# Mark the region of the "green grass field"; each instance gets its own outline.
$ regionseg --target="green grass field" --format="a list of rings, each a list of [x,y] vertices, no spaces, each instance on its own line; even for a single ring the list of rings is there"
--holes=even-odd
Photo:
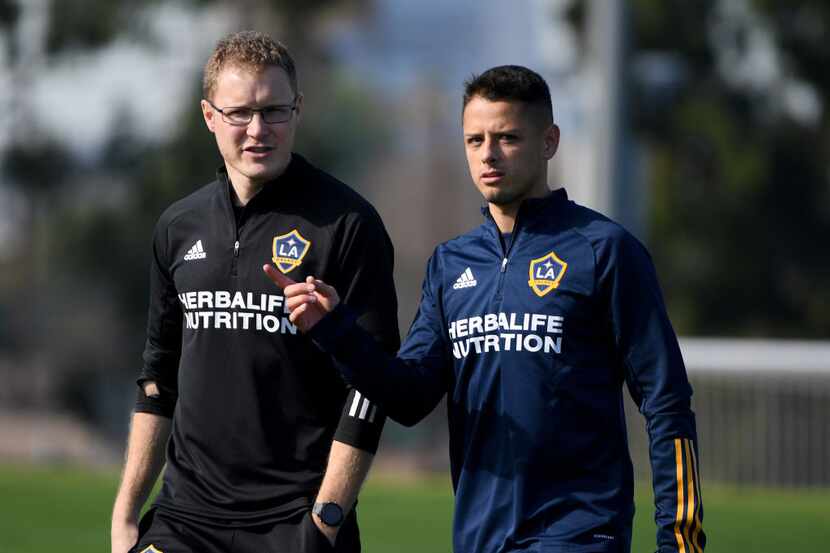
[[[109,511],[117,483],[116,475],[73,468],[32,468],[17,466],[0,466],[0,553],[109,552]],[[725,487],[706,485],[703,490],[706,515],[704,526],[711,542],[707,552],[776,553],[787,552],[816,553],[830,550],[830,491],[737,490]],[[449,553],[452,501],[448,479],[436,478],[398,480],[382,475],[373,475],[362,494],[359,513],[365,551],[369,553]],[[633,551],[646,553],[654,550],[654,527],[652,521],[651,496],[646,488],[638,496]]]

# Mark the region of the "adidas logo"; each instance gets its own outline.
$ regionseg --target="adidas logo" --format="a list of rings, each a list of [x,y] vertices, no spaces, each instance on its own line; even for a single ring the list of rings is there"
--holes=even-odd
[[[477,281],[476,281],[470,268],[468,266],[465,270],[457,280],[453,286],[453,289],[459,289],[473,287],[477,285]]]
[[[206,253],[203,248],[202,241],[198,240],[188,251],[184,257],[184,260],[188,261],[206,258]]]

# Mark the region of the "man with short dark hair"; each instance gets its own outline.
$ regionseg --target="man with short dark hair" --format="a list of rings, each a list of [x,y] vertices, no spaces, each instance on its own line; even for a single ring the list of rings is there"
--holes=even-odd
[[[170,206],[161,217],[154,232],[147,340],[123,476],[112,514],[112,553],[359,552],[360,546],[354,503],[377,447],[384,419],[378,407],[342,381],[329,358],[304,337],[289,320],[283,299],[259,270],[264,261],[284,275],[326,275],[359,310],[359,325],[393,352],[399,343],[392,269],[394,251],[377,212],[355,192],[292,151],[303,104],[293,60],[284,46],[262,33],[238,32],[219,42],[205,68],[202,107],[205,124],[214,135],[224,163],[213,182]],[[164,483],[152,509],[138,522],[138,514],[166,460]]]
[[[549,89],[540,75],[520,66],[495,67],[466,83],[463,106],[463,132],[470,174],[487,203],[484,225],[438,246],[428,263],[419,310],[397,358],[390,358],[355,324],[352,309],[339,300],[336,288],[310,276],[300,285],[269,267],[264,270],[285,293],[292,320],[325,351],[333,355],[344,378],[385,407],[390,417],[408,426],[419,422],[447,394],[452,479],[455,492],[454,549],[457,553],[554,552],[630,552],[633,512],[633,473],[627,442],[622,393],[623,380],[647,421],[658,527],[657,544],[660,552],[700,553],[705,548],[694,416],[690,407],[691,390],[676,339],[665,309],[653,265],[645,248],[623,228],[602,215],[569,201],[564,189],[547,189],[547,164],[557,151],[560,131],[553,121]]]

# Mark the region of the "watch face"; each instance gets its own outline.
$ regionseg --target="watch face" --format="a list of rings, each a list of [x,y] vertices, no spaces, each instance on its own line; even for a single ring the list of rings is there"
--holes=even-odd
[[[323,505],[320,513],[320,517],[325,524],[329,526],[338,526],[342,522],[343,516],[342,510],[336,503],[330,502]]]

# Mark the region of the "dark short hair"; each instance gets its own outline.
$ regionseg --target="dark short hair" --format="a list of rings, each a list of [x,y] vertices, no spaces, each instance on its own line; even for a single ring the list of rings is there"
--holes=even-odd
[[[478,96],[490,101],[517,101],[539,107],[549,119],[548,123],[553,123],[552,101],[548,85],[540,75],[526,67],[515,65],[505,65],[492,68],[479,75],[472,75],[464,84],[464,91],[462,112],[473,98]]]
[[[283,69],[287,74],[292,91],[296,94],[298,90],[296,69],[293,59],[285,46],[264,33],[249,30],[234,33],[227,36],[218,42],[204,69],[203,86],[204,98],[211,99],[216,86],[218,77],[222,70],[231,66],[253,71],[261,71],[268,67],[278,67]]]

